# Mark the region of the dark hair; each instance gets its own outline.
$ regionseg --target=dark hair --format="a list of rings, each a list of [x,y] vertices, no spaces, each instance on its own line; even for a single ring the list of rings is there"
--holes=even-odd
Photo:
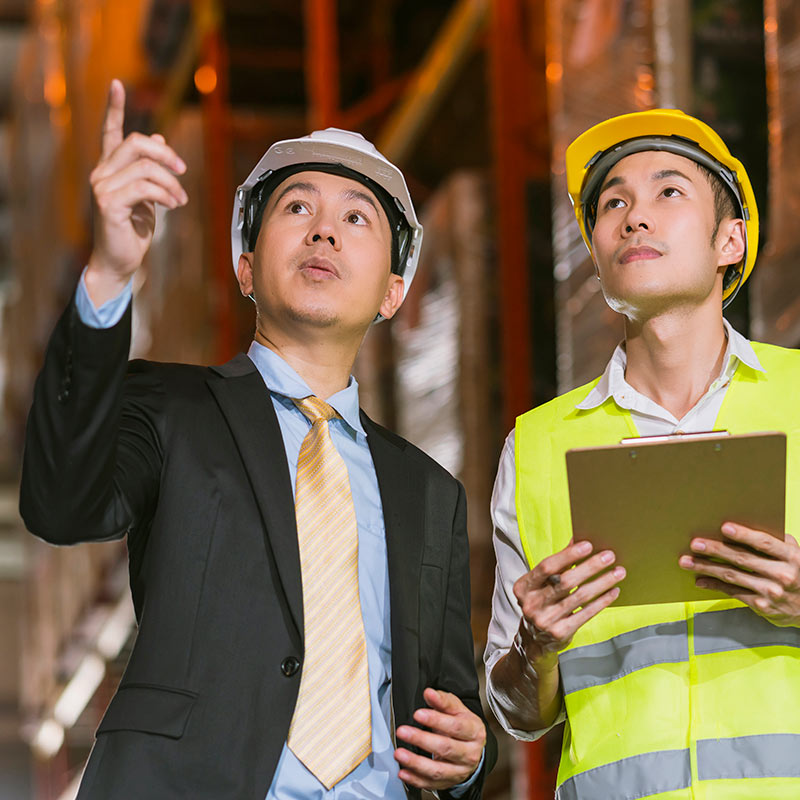
[[[741,218],[736,210],[737,204],[730,191],[716,174],[703,165],[695,161],[695,165],[700,173],[705,176],[713,193],[714,199],[715,224],[711,238],[712,246],[715,242],[722,220],[730,218]]]

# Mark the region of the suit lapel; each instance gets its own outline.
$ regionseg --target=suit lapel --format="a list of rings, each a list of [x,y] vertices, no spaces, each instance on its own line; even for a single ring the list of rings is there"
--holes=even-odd
[[[424,486],[420,471],[413,469],[404,450],[405,442],[376,425],[362,413],[362,422],[368,435],[368,441],[376,471],[382,503],[387,545],[389,579],[392,655],[392,687],[397,724],[407,722],[414,708],[419,670],[419,638],[420,634],[419,603],[420,570],[424,540]]]
[[[225,365],[211,368],[214,374],[207,381],[227,421],[249,476],[266,531],[266,546],[273,556],[291,615],[301,641],[303,637],[303,619],[301,573],[292,490],[281,431],[269,393],[258,370],[246,355],[240,354]]]

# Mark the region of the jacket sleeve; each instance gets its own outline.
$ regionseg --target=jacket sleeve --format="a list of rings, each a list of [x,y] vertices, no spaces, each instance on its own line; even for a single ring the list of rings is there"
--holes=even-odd
[[[450,692],[458,696],[466,706],[483,720],[486,728],[486,742],[481,773],[467,791],[458,795],[459,800],[475,800],[481,797],[485,777],[494,765],[497,757],[497,742],[486,721],[480,700],[475,665],[475,655],[470,620],[470,599],[469,544],[467,534],[467,514],[464,488],[459,481],[457,502],[453,523],[453,537],[446,600],[442,660],[437,688]],[[443,798],[451,798],[450,791],[441,791],[437,794]]]
[[[157,498],[162,456],[158,427],[163,388],[146,362],[128,362],[131,320],[130,306],[118,323],[109,329],[93,329],[82,323],[73,301],[58,322],[47,348],[44,364],[36,382],[26,434],[20,494],[20,512],[29,530],[48,542],[59,544],[118,539],[137,528],[145,528]]]

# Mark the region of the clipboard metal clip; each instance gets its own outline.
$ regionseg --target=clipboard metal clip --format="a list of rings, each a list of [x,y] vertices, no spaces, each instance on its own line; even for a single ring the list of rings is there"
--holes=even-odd
[[[680,432],[639,437],[627,437],[620,440],[620,445],[645,444],[676,441],[698,440],[718,438],[722,436],[731,436],[730,432],[726,430],[712,430],[710,431],[705,431],[689,433]]]

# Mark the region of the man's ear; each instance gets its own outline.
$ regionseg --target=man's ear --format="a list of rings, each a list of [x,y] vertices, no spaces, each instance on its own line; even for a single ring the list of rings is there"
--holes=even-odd
[[[389,280],[386,292],[380,307],[379,312],[383,318],[388,319],[394,315],[402,303],[404,298],[404,282],[403,278],[395,273],[390,273]]]
[[[726,266],[739,263],[744,258],[746,235],[744,219],[731,219],[722,220],[717,234],[716,243],[716,248],[718,252],[718,267]]]
[[[253,265],[254,253],[249,252],[240,254],[237,270],[237,277],[240,289],[243,296],[247,297],[253,295]]]

